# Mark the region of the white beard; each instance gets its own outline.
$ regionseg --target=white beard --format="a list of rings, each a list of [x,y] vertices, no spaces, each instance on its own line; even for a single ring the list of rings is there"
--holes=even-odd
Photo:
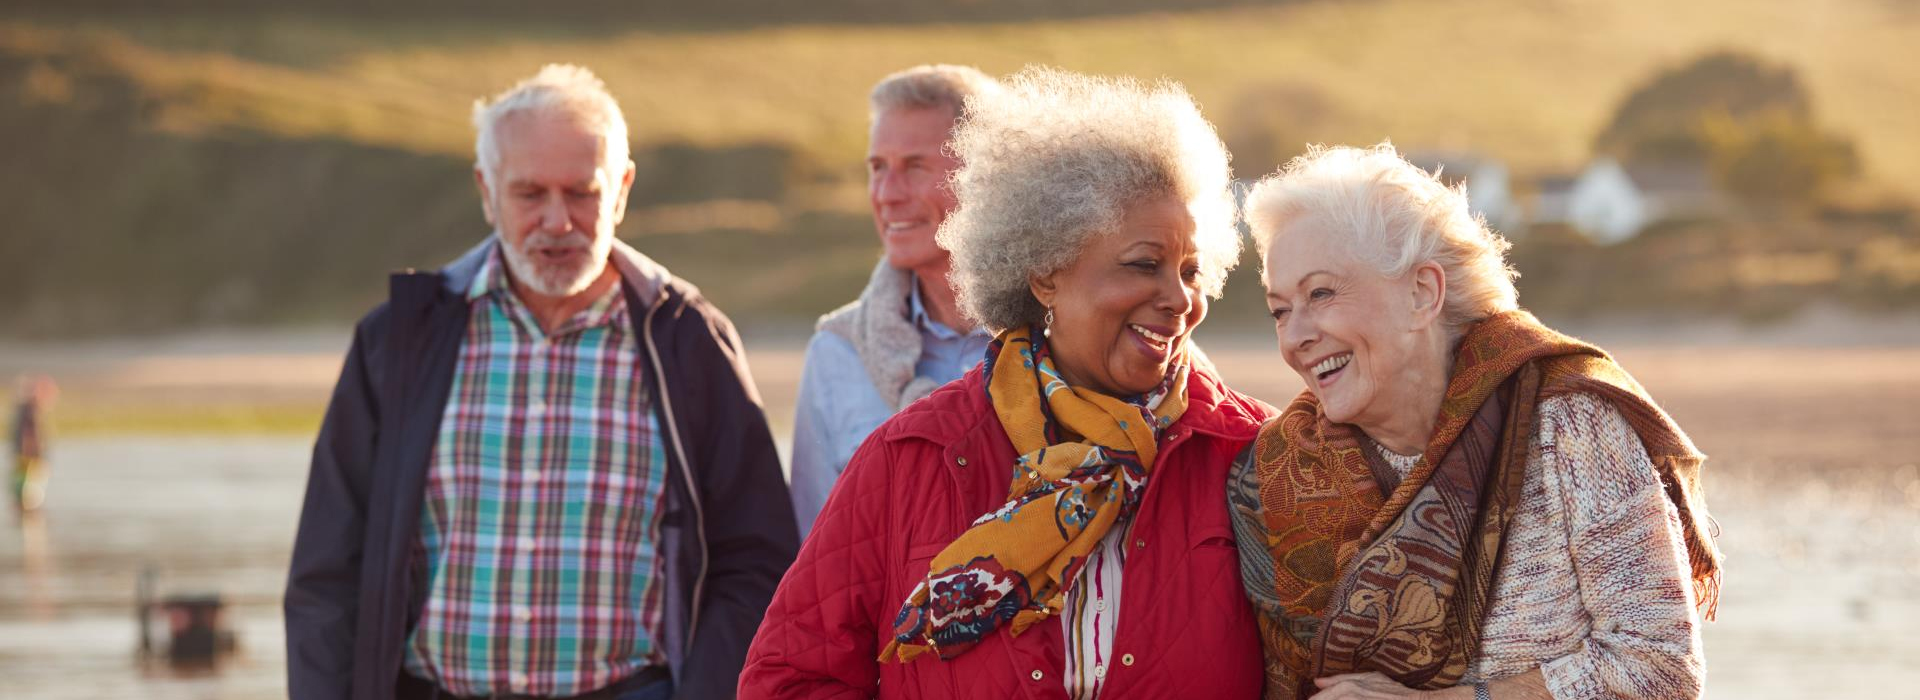
[[[612,243],[612,236],[594,237],[580,230],[563,235],[531,234],[517,246],[508,244],[502,238],[502,252],[507,265],[515,280],[537,293],[549,297],[569,297],[585,291],[603,272],[608,261]],[[574,247],[587,249],[587,262],[579,265],[549,263],[538,260],[532,250],[552,247]]]

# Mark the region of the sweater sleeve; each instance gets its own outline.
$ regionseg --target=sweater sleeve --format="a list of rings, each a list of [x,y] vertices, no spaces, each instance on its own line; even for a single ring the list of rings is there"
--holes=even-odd
[[[1592,630],[1574,653],[1542,663],[1543,676],[1554,697],[1563,700],[1598,698],[1697,698],[1704,684],[1704,662],[1697,614],[1688,578],[1689,564],[1677,510],[1666,498],[1661,479],[1636,433],[1619,412],[1596,396],[1577,395],[1544,402],[1541,413],[1540,456],[1555,481],[1567,520],[1571,556],[1582,601],[1592,621]]]
[[[846,466],[846,458],[836,454],[847,448],[839,448],[834,444],[836,420],[833,397],[837,387],[828,369],[832,364],[849,362],[858,367],[858,355],[851,352],[851,346],[826,332],[819,332],[810,340],[805,356],[796,405],[789,483],[800,536],[803,540],[811,530],[835,482]]]

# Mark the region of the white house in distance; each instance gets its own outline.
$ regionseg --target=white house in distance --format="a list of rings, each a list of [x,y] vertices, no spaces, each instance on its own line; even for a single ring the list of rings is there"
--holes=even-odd
[[[1436,172],[1443,183],[1450,187],[1465,185],[1471,212],[1480,216],[1495,230],[1511,235],[1523,220],[1512,191],[1508,169],[1499,161],[1475,154],[1455,152],[1413,152],[1405,156],[1409,162],[1429,172]]]
[[[1703,166],[1695,164],[1656,164],[1624,166],[1609,157],[1598,158],[1569,183],[1563,178],[1545,178],[1540,181],[1531,219],[1532,224],[1561,223],[1571,226],[1599,245],[1612,245],[1635,237],[1649,225],[1663,221],[1714,216],[1723,212],[1726,204]]]
[[[1528,220],[1529,225],[1556,224],[1571,225],[1570,211],[1573,192],[1576,184],[1580,181],[1578,175],[1566,174],[1541,176],[1534,181],[1534,196]]]

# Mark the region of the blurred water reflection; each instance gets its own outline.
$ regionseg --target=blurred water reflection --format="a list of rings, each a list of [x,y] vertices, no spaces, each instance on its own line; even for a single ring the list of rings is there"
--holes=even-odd
[[[25,519],[12,518],[0,542],[0,677],[6,678],[0,696],[27,698],[126,698],[215,700],[284,697],[282,633],[278,603],[305,476],[308,438],[77,438],[58,445],[45,511]],[[230,623],[240,638],[240,652],[212,673],[179,674],[139,661],[134,593],[138,572],[149,564],[158,570],[160,593],[217,592],[226,599]]]
[[[1710,698],[1889,697],[1920,684],[1920,553],[1920,450],[1920,352],[1913,347],[1776,348],[1611,344],[1605,340],[1711,456],[1707,484],[1729,562],[1720,621],[1705,628]],[[67,699],[235,700],[285,697],[280,596],[306,475],[310,435],[279,437],[74,437],[56,445],[46,509],[35,519],[0,516],[0,698]],[[219,592],[241,649],[215,672],[183,675],[143,666],[139,659],[134,593],[139,572],[148,565],[159,571],[159,593]],[[1299,382],[1278,364],[1266,338],[1221,339],[1207,346],[1230,383],[1272,402],[1298,391]],[[765,342],[752,360],[784,456],[801,346]]]

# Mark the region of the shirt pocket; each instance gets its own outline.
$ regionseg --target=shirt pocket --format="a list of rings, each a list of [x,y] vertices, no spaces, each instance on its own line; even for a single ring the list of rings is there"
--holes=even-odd
[[[1183,572],[1197,606],[1215,608],[1221,611],[1243,608],[1247,602],[1241,582],[1238,547],[1230,529],[1203,528],[1192,535]]]

